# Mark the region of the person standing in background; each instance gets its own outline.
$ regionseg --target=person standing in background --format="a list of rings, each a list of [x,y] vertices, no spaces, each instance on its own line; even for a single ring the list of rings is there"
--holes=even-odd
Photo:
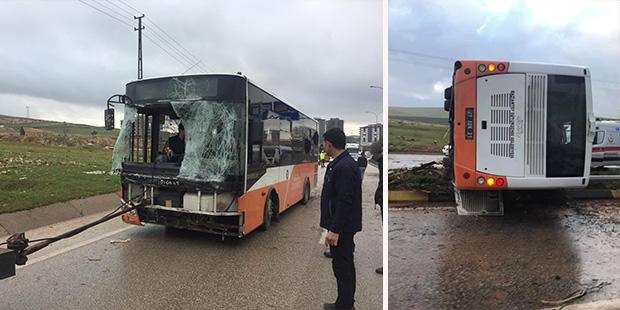
[[[375,192],[374,198],[375,206],[379,206],[381,214],[381,222],[383,222],[383,207],[382,209],[383,201],[383,192],[382,188],[383,182],[382,176],[383,178],[383,162],[382,153],[378,153],[378,155],[376,159],[378,167],[379,173],[379,180],[377,188]],[[383,268],[382,266],[375,269],[376,273],[381,274],[383,273]]]
[[[324,135],[326,153],[334,160],[327,165],[321,196],[321,205],[320,226],[328,230],[325,239],[326,243],[330,245],[330,251],[332,258],[332,267],[336,279],[338,296],[335,303],[324,303],[324,309],[354,309],[354,299],[356,287],[356,274],[354,262],[354,235],[362,229],[362,195],[360,171],[359,166],[345,149],[346,143],[346,137],[343,131],[337,128],[333,128],[326,131]]]
[[[363,180],[366,168],[367,168],[368,162],[364,154],[364,152],[361,152],[357,160],[358,165],[360,170],[360,174],[361,182],[363,182]]]

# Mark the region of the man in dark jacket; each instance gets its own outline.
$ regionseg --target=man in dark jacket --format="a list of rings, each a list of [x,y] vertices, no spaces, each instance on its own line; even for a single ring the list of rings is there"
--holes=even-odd
[[[368,162],[365,156],[364,152],[361,152],[358,157],[357,161],[360,171],[361,178],[362,182],[364,177],[365,171],[368,165]]]
[[[334,128],[325,132],[324,137],[326,153],[334,159],[327,167],[321,197],[321,211],[320,226],[328,230],[325,240],[330,247],[333,271],[337,282],[338,297],[335,303],[324,304],[324,309],[353,309],[356,280],[354,261],[354,235],[362,229],[362,218],[361,179],[359,166],[355,160],[345,151],[346,137],[342,130]]]
[[[178,128],[179,130],[178,134],[169,138],[167,144],[168,157],[170,162],[175,162],[180,163],[183,159],[185,151],[185,135],[184,128],[183,124],[179,124]]]

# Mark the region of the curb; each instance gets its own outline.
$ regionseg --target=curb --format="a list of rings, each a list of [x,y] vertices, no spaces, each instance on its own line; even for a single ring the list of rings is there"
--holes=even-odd
[[[422,201],[427,202],[449,202],[454,201],[454,196],[451,194],[437,194],[429,192],[413,189],[414,190],[398,191],[388,191],[388,203],[395,203],[418,202]]]
[[[428,192],[415,189],[410,190],[396,191],[388,191],[388,202],[392,203],[423,202],[449,202],[454,201],[453,195],[447,194],[433,194],[432,192]],[[565,190],[568,197],[579,200],[596,199],[620,199],[620,189],[610,190],[587,189],[585,190]]]
[[[591,189],[589,190],[565,190],[568,196],[574,199],[620,199],[620,190],[617,189],[613,190],[603,190]]]
[[[120,199],[118,193],[109,193],[54,204],[11,213],[0,214],[0,236],[13,234],[65,221],[72,219],[97,213],[114,209],[118,204]]]

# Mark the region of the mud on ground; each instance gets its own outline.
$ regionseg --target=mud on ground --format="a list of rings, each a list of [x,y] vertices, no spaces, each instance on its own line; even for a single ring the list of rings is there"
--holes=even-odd
[[[561,299],[578,289],[606,282],[611,283],[597,292],[589,293],[577,302],[602,300],[620,297],[620,266],[617,259],[620,254],[620,200],[565,201],[558,193],[548,195],[546,200],[540,197],[508,199],[505,217],[456,216],[453,203],[417,203],[414,208],[390,209],[389,244],[389,309],[537,309],[548,307],[540,301]]]

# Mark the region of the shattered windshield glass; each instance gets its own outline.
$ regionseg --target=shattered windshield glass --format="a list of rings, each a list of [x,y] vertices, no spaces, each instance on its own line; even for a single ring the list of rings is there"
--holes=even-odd
[[[205,101],[199,101],[172,101],[171,105],[185,127],[186,143],[185,155],[180,168],[178,178],[197,181],[224,182],[228,176],[241,176],[243,172],[244,154],[243,135],[245,131],[244,103]]]
[[[121,171],[122,167],[122,163],[128,159],[130,154],[130,141],[132,130],[132,125],[135,121],[137,116],[137,109],[132,106],[126,105],[124,111],[124,117],[120,131],[116,142],[114,147],[112,161],[112,166],[111,173],[114,174],[119,175]]]

